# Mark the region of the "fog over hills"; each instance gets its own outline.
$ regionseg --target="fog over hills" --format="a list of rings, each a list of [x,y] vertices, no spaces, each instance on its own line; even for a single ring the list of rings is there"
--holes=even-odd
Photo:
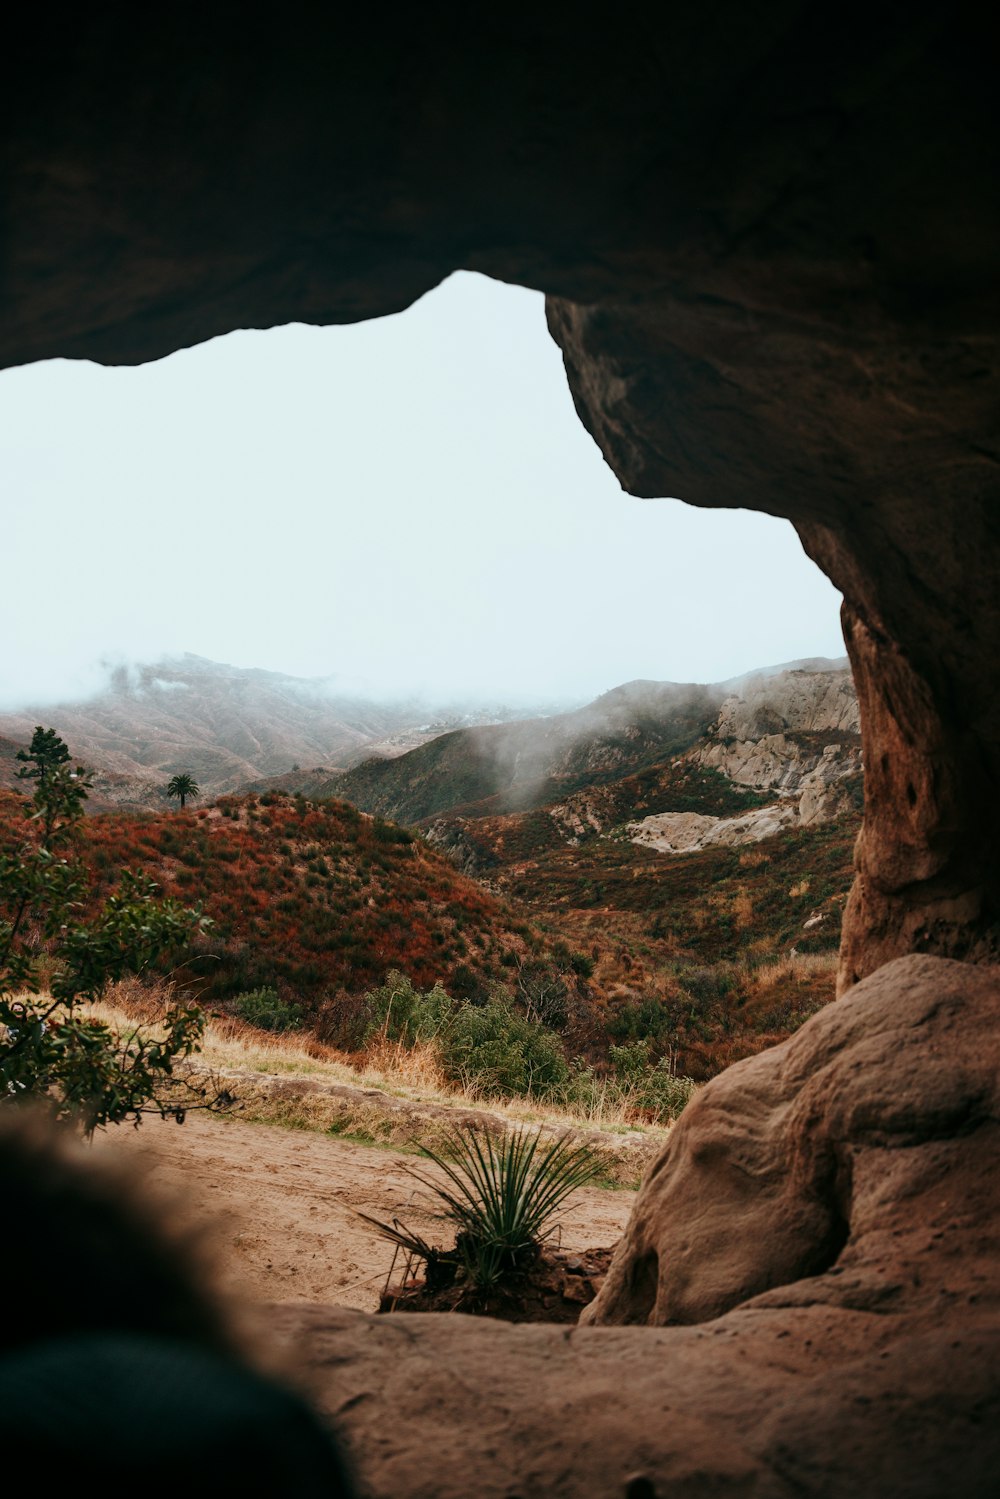
[[[93,807],[156,805],[171,774],[192,773],[206,799],[231,790],[273,788],[346,798],[364,810],[409,824],[454,810],[472,816],[528,810],[615,781],[682,753],[702,739],[730,698],[744,704],[754,723],[732,723],[728,737],[754,738],[786,722],[807,725],[789,684],[816,677],[850,685],[846,662],[820,658],[768,667],[717,685],[636,680],[622,684],[582,707],[527,716],[523,706],[429,705],[423,701],[377,702],[339,689],[336,679],[303,679],[272,671],[238,668],[190,655],[113,670],[105,690],[85,701],[0,714],[0,782],[14,785],[16,749],[27,742],[36,723],[52,726],[66,740],[75,759],[96,771]]]
[[[157,800],[168,777],[183,770],[194,775],[204,796],[213,796],[253,781],[290,772],[293,766],[319,766],[329,775],[370,754],[396,755],[451,727],[515,716],[516,709],[429,704],[419,701],[379,702],[338,690],[335,680],[303,679],[268,670],[236,668],[187,653],[181,657],[114,669],[105,690],[86,700],[0,713],[0,775],[6,785],[12,781],[16,748],[27,743],[36,724],[51,726],[66,740],[75,759],[97,771],[94,805],[141,805]]]
[[[401,822],[414,822],[443,811],[461,809],[469,814],[523,810],[585,785],[632,770],[686,748],[703,733],[725,699],[723,689],[695,684],[633,682],[610,691],[582,709],[548,718],[470,728],[443,735],[393,761],[369,760],[328,783],[329,794],[342,796],[364,809]]]
[[[526,811],[614,782],[682,754],[704,738],[728,704],[746,704],[746,714],[735,717],[723,737],[757,739],[770,732],[819,730],[857,712],[847,661],[814,658],[761,670],[721,684],[704,684],[634,681],[617,687],[580,709],[547,717],[468,728],[442,735],[392,760],[370,758],[344,774],[328,777],[316,772],[281,778],[280,789],[347,798],[363,810],[405,823],[417,823],[444,813],[478,817]]]

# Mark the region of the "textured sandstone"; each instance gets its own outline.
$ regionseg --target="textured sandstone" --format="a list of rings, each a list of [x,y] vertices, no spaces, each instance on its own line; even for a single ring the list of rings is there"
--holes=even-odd
[[[814,826],[838,816],[849,809],[850,801],[837,784],[843,773],[824,779],[818,769],[800,783],[800,794],[732,817],[682,812],[652,814],[625,826],[631,842],[663,852],[674,853],[695,852],[711,846],[735,847],[761,841],[782,831]]]
[[[736,846],[763,840],[785,829],[813,826],[840,814],[850,806],[847,791],[840,783],[862,771],[858,702],[850,675],[845,669],[820,672],[795,670],[753,677],[725,700],[705,739],[681,759],[718,771],[740,786],[776,793],[780,800],[736,816],[722,817],[686,812],[654,813],[626,827],[632,841],[666,853],[691,852],[715,845]],[[571,827],[572,806],[554,809]],[[823,736],[832,735],[833,742],[823,743]]]
[[[274,1318],[283,1335],[301,1338],[303,1372],[346,1442],[367,1499],[628,1499],[628,1494],[709,1499],[735,1495],[764,1499],[994,1499],[998,1461],[1000,1322],[995,1308],[959,1306],[946,1329],[883,1313],[840,1311],[822,1305],[738,1311],[705,1327],[660,1329],[559,1327],[486,1323],[457,1314],[372,1316],[337,1308],[281,1309]],[[626,1482],[644,1477],[651,1487],[629,1490]]]
[[[765,734],[756,739],[747,738],[729,742],[717,740],[692,753],[691,758],[696,763],[717,769],[739,785],[761,790],[798,791],[811,777],[824,784],[859,772],[862,768],[860,744],[855,742],[826,744],[820,749],[805,746],[799,739],[783,732]]]
[[[798,819],[796,806],[790,802],[781,802],[729,818],[682,812],[653,814],[626,826],[631,842],[663,852],[678,853],[694,852],[712,846],[738,846],[760,841],[796,824]]]
[[[985,1499],[995,1493],[1000,1450],[1000,1210],[995,1163],[1000,1141],[997,1070],[1000,979],[966,964],[918,956],[891,964],[811,1021],[786,1045],[740,1064],[708,1086],[685,1114],[649,1176],[603,1292],[576,1329],[477,1323],[461,1316],[371,1318],[330,1308],[280,1314],[285,1330],[304,1338],[304,1359],[319,1397],[350,1443],[368,1495],[429,1499],[624,1495],[627,1476],[646,1475],[658,1495],[752,1494],[757,1499],[883,1499],[889,1495]]]
[[[888,965],[817,1015],[783,1045],[733,1066],[706,1086],[686,1110],[645,1182],[601,1294],[583,1316],[593,1323],[684,1323],[705,1321],[779,1285],[783,1296],[876,1311],[900,1296],[932,1306],[939,1292],[919,1267],[938,1239],[959,1254],[972,1203],[996,1213],[976,1175],[985,1167],[984,1144],[1000,1130],[1000,1081],[995,1028],[1000,1018],[1000,974],[957,963],[916,956]]]

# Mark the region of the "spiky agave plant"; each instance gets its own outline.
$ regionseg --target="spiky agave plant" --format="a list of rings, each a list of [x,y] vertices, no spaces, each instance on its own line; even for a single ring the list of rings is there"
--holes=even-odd
[[[451,1258],[459,1260],[471,1285],[483,1291],[532,1260],[552,1230],[552,1218],[569,1195],[595,1178],[599,1168],[591,1150],[562,1137],[542,1150],[540,1136],[511,1131],[496,1139],[487,1132],[470,1127],[456,1130],[441,1153],[426,1151],[445,1176],[445,1183],[433,1181],[414,1168],[408,1172],[442,1200],[445,1216],[454,1223],[458,1237]],[[424,1241],[397,1221],[391,1226],[369,1219],[384,1235],[410,1255],[425,1260],[429,1267],[449,1258],[447,1252],[435,1251],[431,1259]]]

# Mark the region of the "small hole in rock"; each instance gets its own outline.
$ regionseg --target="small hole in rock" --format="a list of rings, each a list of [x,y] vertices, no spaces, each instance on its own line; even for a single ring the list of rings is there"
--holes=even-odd
[[[658,1289],[658,1253],[654,1250],[650,1250],[636,1258],[629,1270],[629,1289],[630,1321],[637,1323],[648,1321],[655,1308]]]

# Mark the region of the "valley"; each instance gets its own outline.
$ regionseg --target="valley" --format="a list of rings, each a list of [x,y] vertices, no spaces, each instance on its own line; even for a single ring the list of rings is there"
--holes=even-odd
[[[116,728],[106,700],[54,718],[77,756],[97,770],[96,793],[80,837],[96,911],[125,867],[151,875],[165,894],[202,907],[212,929],[170,957],[171,981],[224,1012],[264,994],[327,1045],[361,1055],[378,1025],[409,1046],[442,1024],[453,1041],[437,1038],[443,1077],[515,1093],[525,1077],[524,1048],[539,1046],[548,1087],[585,1106],[594,1089],[611,1086],[639,1118],[670,1118],[687,1095],[670,1080],[705,1081],[730,1063],[783,1039],[832,997],[836,949],[863,800],[856,696],[845,663],[809,660],[718,685],[631,682],[570,713],[448,728],[412,748],[392,709],[346,712],[343,702],[317,706],[270,672],[238,675],[189,657],[183,674],[118,686],[147,727],[140,743],[131,716],[132,769],[122,771],[124,720]],[[200,797],[182,813],[165,810],[152,765],[205,776]],[[356,753],[363,734],[395,733],[396,752],[334,773],[330,761]],[[281,763],[284,768],[219,794],[212,779]],[[402,1022],[397,998],[378,1010],[397,975],[405,979],[408,1013],[440,1017]],[[20,811],[16,791],[0,793],[4,839],[13,837]],[[287,762],[306,742],[325,762],[306,772]],[[151,804],[113,802],[126,783]],[[17,738],[0,759],[12,788]],[[141,749],[146,780],[133,779]]]

